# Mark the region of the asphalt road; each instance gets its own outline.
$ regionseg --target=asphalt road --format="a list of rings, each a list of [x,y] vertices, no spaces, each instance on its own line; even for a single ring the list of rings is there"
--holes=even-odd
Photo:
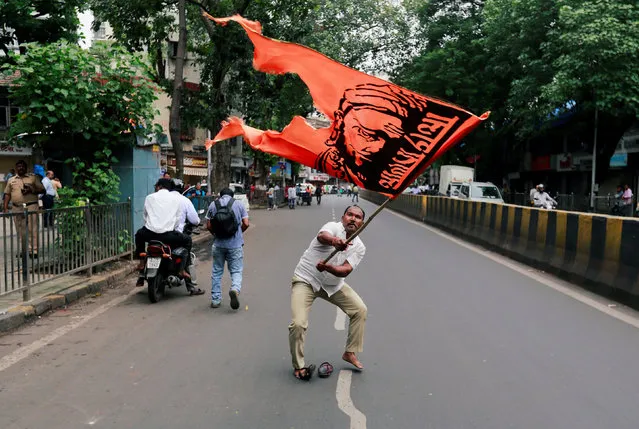
[[[292,377],[287,338],[290,278],[299,257],[323,223],[341,215],[349,200],[331,195],[319,206],[251,212],[253,226],[247,233],[244,282],[240,311],[234,312],[228,307],[228,277],[225,273],[223,308],[209,309],[209,296],[187,297],[183,289],[171,291],[166,300],[151,306],[143,290],[129,294],[132,282],[39,320],[36,324],[0,338],[0,429],[63,429],[88,427],[152,429],[167,428],[409,428],[636,429],[639,424],[639,329],[532,279],[525,268],[515,270],[392,213],[382,213],[362,236],[368,254],[348,282],[361,294],[369,309],[365,348],[360,357],[366,368],[364,372],[342,372],[351,368],[340,360],[346,333],[336,329],[336,309],[319,299],[312,309],[306,352],[308,361],[318,364],[328,359],[337,369],[333,377],[302,383]],[[200,248],[199,284],[208,286],[211,262],[208,247]],[[36,341],[33,353],[14,363],[16,356]],[[624,309],[624,318],[637,322],[637,314]],[[365,416],[352,419],[340,407],[352,414],[355,408]],[[370,214],[374,206],[361,202]]]

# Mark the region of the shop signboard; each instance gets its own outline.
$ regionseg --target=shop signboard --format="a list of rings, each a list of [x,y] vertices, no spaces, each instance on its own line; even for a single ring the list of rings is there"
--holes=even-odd
[[[610,167],[626,167],[628,164],[628,154],[626,153],[614,153],[610,160]]]
[[[30,147],[18,146],[6,143],[7,142],[0,142],[0,155],[11,156],[32,156],[32,148]]]

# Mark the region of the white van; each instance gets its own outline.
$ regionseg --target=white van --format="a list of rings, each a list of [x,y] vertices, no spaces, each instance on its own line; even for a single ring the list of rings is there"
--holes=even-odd
[[[495,185],[489,182],[473,182],[469,183],[463,183],[461,186],[458,197],[460,199],[465,199],[473,201],[485,202],[489,202],[503,204],[504,201],[500,191]]]

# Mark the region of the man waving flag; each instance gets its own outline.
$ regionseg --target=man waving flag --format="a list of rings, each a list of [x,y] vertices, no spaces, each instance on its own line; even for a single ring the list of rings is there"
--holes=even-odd
[[[422,173],[428,166],[487,118],[488,112],[478,117],[453,104],[418,94],[383,80],[349,68],[305,46],[275,40],[261,35],[261,24],[236,15],[228,18],[209,18],[222,26],[233,20],[242,26],[254,45],[254,68],[272,74],[294,73],[300,76],[309,89],[316,108],[333,122],[329,128],[315,129],[301,117],[295,117],[282,132],[260,130],[247,126],[237,117],[230,118],[212,141],[207,142],[207,148],[217,142],[241,135],[252,148],[307,165],[361,187],[393,197],[397,196]]]

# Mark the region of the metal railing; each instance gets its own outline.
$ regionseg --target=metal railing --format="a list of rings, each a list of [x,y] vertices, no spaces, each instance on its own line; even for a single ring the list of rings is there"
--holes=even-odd
[[[88,276],[92,275],[94,266],[126,256],[132,256],[133,245],[132,234],[131,201],[126,202],[102,205],[90,205],[44,210],[34,210],[33,206],[14,207],[11,212],[0,214],[0,230],[2,234],[0,284],[0,295],[22,291],[24,300],[29,300],[31,286],[66,275],[87,270]]]
[[[634,199],[632,204],[620,210],[619,207],[619,201],[612,193],[604,196],[594,196],[594,211],[595,213],[616,215],[623,216],[633,216],[634,207],[636,203]],[[590,208],[590,196],[580,196],[573,194],[560,194],[556,195],[550,195],[556,200],[558,204],[557,208],[561,210],[583,212],[593,212]],[[513,192],[504,194],[504,201],[509,204],[525,206],[530,206],[530,194]]]
[[[269,203],[267,193],[267,191],[262,189],[257,189],[249,193],[249,201],[251,205],[262,206],[267,207]],[[279,189],[274,191],[275,192],[273,200],[273,204],[276,206],[282,206],[285,202],[285,195],[283,189]]]

